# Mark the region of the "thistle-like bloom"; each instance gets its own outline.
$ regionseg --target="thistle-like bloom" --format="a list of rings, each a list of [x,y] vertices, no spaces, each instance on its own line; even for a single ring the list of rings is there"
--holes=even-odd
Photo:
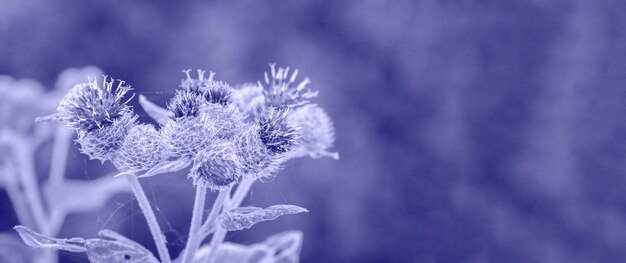
[[[276,69],[276,64],[270,64],[271,72],[269,77],[267,72],[264,73],[265,79],[265,86],[259,82],[258,84],[263,90],[265,96],[265,100],[268,106],[281,108],[288,107],[297,107],[310,103],[309,99],[316,97],[318,93],[317,91],[314,92],[307,88],[308,84],[310,84],[310,80],[307,78],[296,86],[294,84],[298,74],[297,68],[289,77],[289,67]]]
[[[115,153],[112,162],[120,171],[135,171],[146,170],[151,168],[166,158],[164,150],[164,146],[160,138],[159,133],[151,124],[140,124],[130,128],[128,135],[124,139],[119,148]]]
[[[294,126],[287,121],[287,116],[289,109],[287,108],[282,109],[270,108],[265,116],[261,118],[259,125],[260,125],[259,134],[261,140],[268,150],[273,154],[279,155],[288,152],[298,145],[300,137],[299,128]]]
[[[204,99],[199,95],[194,92],[187,90],[177,90],[175,95],[168,104],[167,107],[173,114],[173,118],[190,117],[197,117],[204,103]]]
[[[241,161],[241,170],[242,176],[250,176],[254,178],[262,178],[272,176],[280,167],[280,158],[272,153],[261,140],[259,130],[259,126],[255,124],[246,124],[241,129],[241,131],[235,139],[234,137],[234,142],[237,153]]]
[[[234,145],[230,142],[223,140],[215,140],[207,147],[198,153],[194,158],[194,165],[191,169],[190,176],[193,180],[195,185],[206,187],[217,190],[223,189],[240,180],[241,176],[241,164],[235,150]]]
[[[210,72],[208,78],[203,77],[206,71],[201,70],[197,70],[198,78],[194,78],[190,75],[191,70],[185,70],[184,73],[186,74],[187,78],[182,81],[180,86],[185,91],[192,92],[205,98],[206,103],[219,104],[225,106],[231,102],[231,87],[227,83],[220,81],[214,81],[215,72]]]
[[[305,154],[314,158],[318,158],[324,156],[328,156],[337,159],[339,154],[328,152],[328,149],[333,146],[335,139],[335,130],[332,121],[326,112],[320,107],[314,104],[310,104],[296,109],[288,115],[288,121],[294,125],[301,127],[301,139],[300,154]]]
[[[80,150],[82,153],[87,155],[92,159],[100,160],[102,162],[113,159],[115,153],[121,146],[124,139],[132,127],[136,125],[137,116],[128,108],[126,108],[120,112],[118,117],[112,120],[112,123],[99,129],[95,129],[91,131],[79,130],[76,142],[80,144]]]
[[[126,104],[130,99],[124,101],[124,95],[132,89],[129,85],[124,85],[124,81],[110,78],[104,76],[100,87],[96,78],[90,79],[88,83],[82,83],[74,86],[62,100],[57,110],[56,118],[67,126],[70,130],[89,132],[111,125],[118,118],[128,111],[128,107]]]
[[[240,87],[232,90],[232,101],[241,111],[247,115],[248,121],[252,121],[256,122],[260,118],[266,107],[265,97],[263,93],[263,89],[261,86],[252,84],[245,84]]]

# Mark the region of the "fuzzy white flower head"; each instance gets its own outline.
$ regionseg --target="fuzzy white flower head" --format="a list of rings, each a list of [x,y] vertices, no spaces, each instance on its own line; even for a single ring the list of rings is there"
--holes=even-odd
[[[259,82],[258,84],[263,90],[266,102],[268,106],[281,108],[288,107],[297,107],[310,103],[309,99],[316,97],[318,93],[317,91],[314,92],[307,88],[308,84],[310,84],[310,80],[307,78],[295,86],[295,82],[299,72],[296,68],[291,75],[289,75],[290,67],[284,68],[280,67],[276,70],[276,64],[272,63],[270,66],[270,75],[266,72],[264,73],[265,81],[265,86]]]
[[[284,108],[280,109],[276,108],[270,108],[267,112],[265,116],[262,117],[259,123],[260,128],[259,133],[260,138],[263,143],[270,152],[275,155],[282,155],[294,149],[299,144],[300,136],[299,127],[293,125],[287,121],[287,116],[290,108]]]
[[[310,104],[299,108],[290,113],[288,117],[289,122],[297,126],[301,127],[301,146],[295,155],[308,155],[313,158],[317,158],[326,156],[338,159],[338,153],[329,151],[327,150],[333,146],[335,139],[335,130],[332,121],[326,112],[320,107],[314,104]]]

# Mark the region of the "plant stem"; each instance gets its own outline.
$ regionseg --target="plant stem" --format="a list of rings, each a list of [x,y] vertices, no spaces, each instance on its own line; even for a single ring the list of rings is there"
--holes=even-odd
[[[203,217],[206,196],[206,192],[207,188],[197,184],[191,223],[187,243],[183,252],[182,263],[188,263],[192,260],[196,250],[197,250],[198,239]]]
[[[162,233],[157,221],[154,213],[150,205],[146,195],[134,174],[128,174],[125,176],[128,181],[138,203],[146,220],[152,236],[156,245],[158,253],[162,263],[171,263],[171,259],[168,250],[166,246],[166,241],[164,236]]]
[[[223,212],[226,212],[234,208],[238,208],[245,197],[248,193],[255,179],[251,178],[245,178],[240,184],[237,188],[233,196],[228,204],[224,207]],[[218,226],[216,232],[213,234],[210,245],[209,258],[208,263],[212,263],[217,255],[217,250],[225,238],[228,231]]]
[[[203,224],[200,231],[201,235],[200,240],[204,240],[208,234],[209,234],[214,222],[217,218],[222,208],[225,204],[226,199],[230,194],[231,189],[224,189],[219,191],[218,195],[209,214],[209,215]]]

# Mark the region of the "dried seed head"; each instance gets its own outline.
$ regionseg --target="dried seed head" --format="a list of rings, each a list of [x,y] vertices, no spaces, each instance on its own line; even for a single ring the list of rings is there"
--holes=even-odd
[[[261,140],[269,151],[274,154],[282,154],[291,150],[298,145],[300,137],[299,129],[288,122],[286,118],[289,110],[288,108],[280,109],[270,108],[264,117],[262,117],[259,124],[260,125],[259,134]]]
[[[194,92],[186,90],[177,90],[175,95],[168,104],[167,107],[170,111],[174,113],[172,118],[190,117],[194,117],[198,116],[201,108],[204,103],[204,99],[199,95]]]
[[[314,92],[306,88],[311,81],[307,78],[296,86],[294,84],[298,74],[298,69],[294,70],[290,76],[289,73],[289,67],[285,68],[280,67],[276,71],[276,64],[271,63],[270,66],[271,71],[269,77],[267,72],[265,72],[265,86],[259,82],[258,84],[263,90],[266,103],[270,106],[281,108],[286,107],[297,107],[303,105],[308,104],[310,99],[317,96],[318,92]]]
[[[240,180],[241,176],[241,165],[233,144],[227,141],[221,140],[215,140],[209,146],[198,153],[194,159],[194,165],[191,169],[190,176],[193,180],[195,185],[206,187],[217,190],[223,189]]]
[[[113,119],[111,124],[102,127],[91,131],[79,130],[76,142],[80,144],[80,151],[84,154],[88,155],[91,159],[96,159],[102,162],[112,159],[115,153],[120,147],[126,136],[131,128],[136,125],[137,116],[128,108],[124,108],[119,114],[121,115],[114,119]]]
[[[159,133],[151,124],[140,124],[130,128],[129,132],[122,142],[119,149],[115,153],[112,162],[120,171],[136,171],[149,169],[166,158],[164,150],[164,146],[159,135]]]
[[[329,156],[337,159],[339,154],[328,152],[328,149],[333,146],[335,139],[335,130],[332,121],[326,112],[320,107],[314,104],[310,104],[299,108],[290,113],[288,117],[289,122],[296,126],[301,127],[301,144],[300,149],[306,154],[314,158],[318,158],[324,156]]]
[[[63,123],[70,129],[78,131],[90,132],[111,125],[118,118],[130,109],[126,104],[130,99],[124,100],[125,94],[131,90],[130,85],[124,85],[124,81],[110,78],[103,76],[101,87],[98,83],[97,78],[90,78],[88,83],[82,83],[74,86],[62,100],[57,109],[57,119]]]
[[[268,177],[274,174],[280,167],[279,158],[271,153],[269,150],[261,140],[259,133],[259,125],[247,124],[242,127],[241,132],[234,140],[235,147],[237,150],[237,154],[241,161],[241,172],[243,176],[250,176],[256,178]]]
[[[259,85],[249,84],[245,84],[237,89],[232,89],[232,101],[243,113],[247,115],[247,120],[251,122],[256,122],[265,110],[266,108],[265,98],[263,94],[263,89]]]

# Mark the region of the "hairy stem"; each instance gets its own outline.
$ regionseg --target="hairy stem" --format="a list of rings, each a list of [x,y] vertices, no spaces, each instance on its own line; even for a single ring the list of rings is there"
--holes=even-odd
[[[230,194],[231,189],[229,187],[228,189],[220,190],[211,210],[207,218],[203,224],[201,228],[201,235],[200,240],[204,240],[208,234],[210,234],[212,228],[222,208],[225,204],[226,199]]]
[[[171,263],[171,259],[168,250],[166,246],[166,241],[164,236],[158,224],[157,220],[153,211],[150,205],[146,195],[134,174],[128,174],[124,177],[126,177],[142,211],[143,214],[147,222],[152,236],[156,245],[159,256],[162,263]]]
[[[189,263],[191,262],[196,251],[197,247],[200,242],[199,238],[200,234],[200,229],[202,222],[204,211],[205,202],[206,196],[206,192],[207,188],[197,184],[191,223],[187,243],[183,252],[182,263]]]
[[[224,206],[223,213],[235,208],[238,208],[245,197],[248,193],[251,187],[255,180],[252,178],[245,178],[238,186],[229,203]],[[219,246],[224,240],[228,231],[218,226],[216,231],[213,235],[210,243],[209,260],[206,262],[212,263],[217,255],[217,250]]]

